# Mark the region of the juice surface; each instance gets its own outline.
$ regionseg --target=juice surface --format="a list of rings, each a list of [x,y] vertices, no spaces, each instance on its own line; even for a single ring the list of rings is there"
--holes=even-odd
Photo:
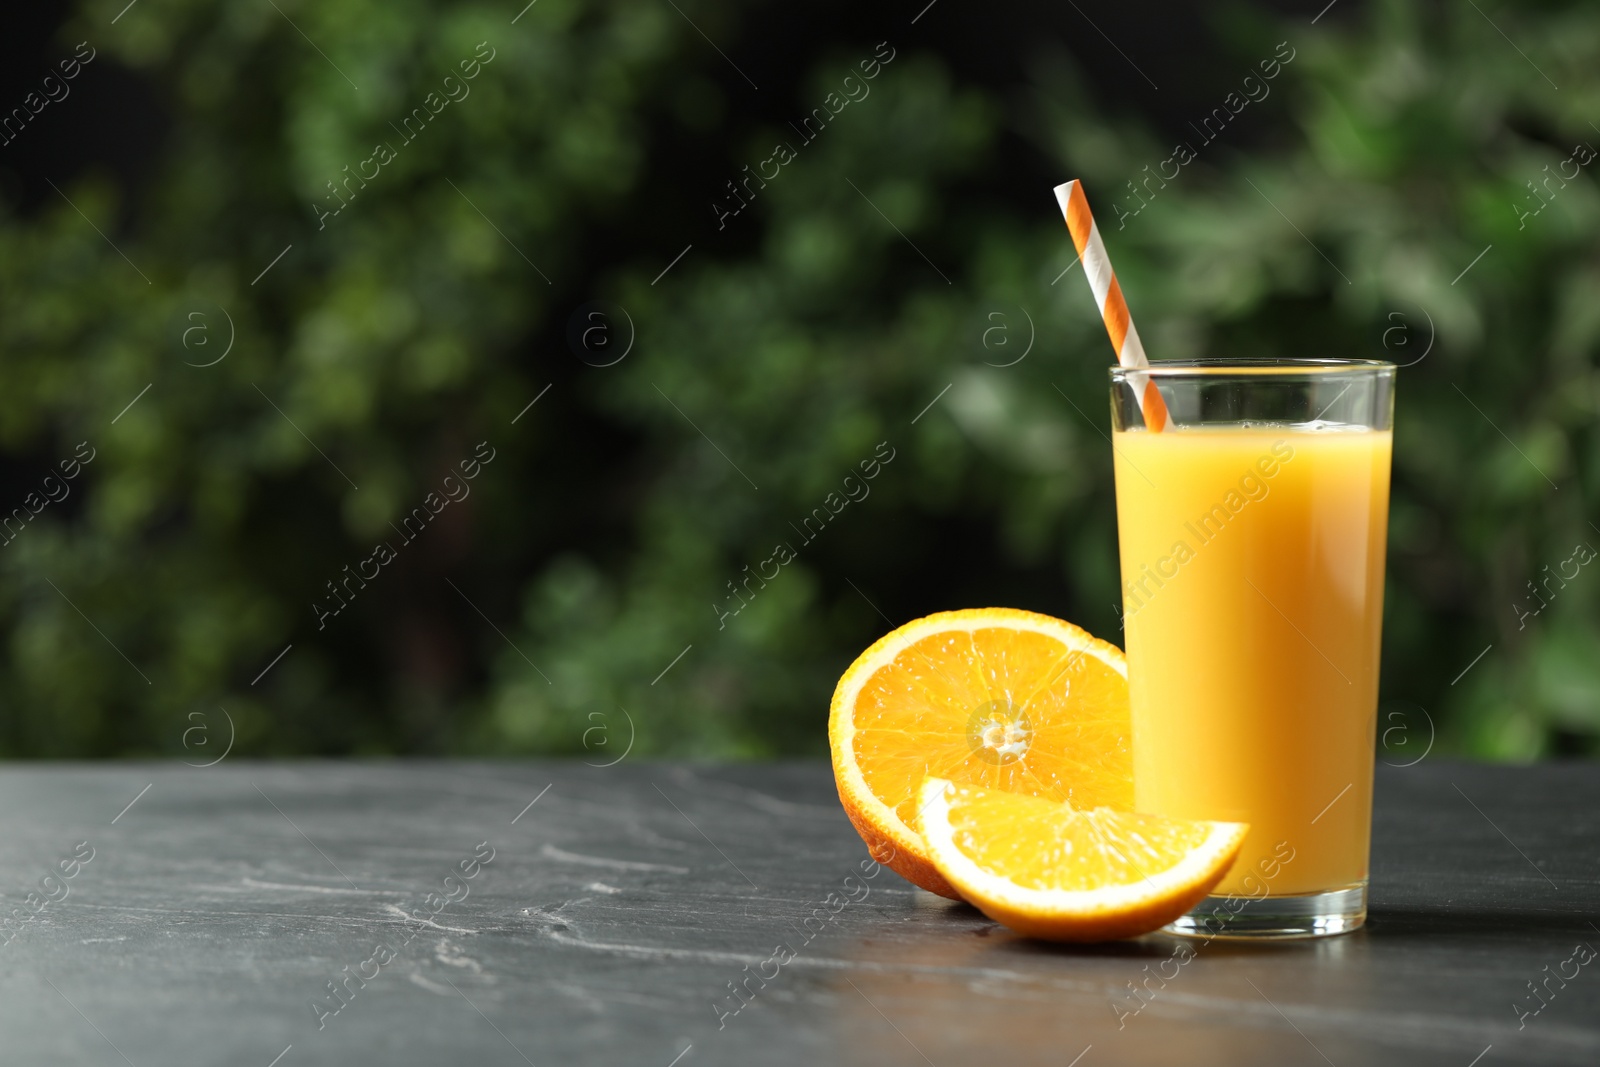
[[[1243,821],[1252,825],[1239,859],[1214,893],[1249,895],[1313,893],[1348,887],[1367,877],[1385,549],[1392,440],[1391,431],[1259,426],[1116,432],[1114,439],[1125,636],[1132,710],[1136,810],[1189,818]]]

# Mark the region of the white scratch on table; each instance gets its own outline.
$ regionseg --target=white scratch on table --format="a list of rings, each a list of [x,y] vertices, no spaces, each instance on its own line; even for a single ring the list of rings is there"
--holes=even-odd
[[[446,938],[439,941],[434,950],[434,959],[443,964],[464,969],[470,969],[474,975],[483,975],[483,969],[479,962],[466,955],[464,951]]]
[[[385,910],[398,918],[410,923],[416,923],[422,926],[444,932],[455,932],[465,934],[476,934],[480,931],[471,929],[447,926],[439,924],[430,919],[420,919],[413,916],[398,906],[391,904],[383,904]]]
[[[568,983],[556,983],[555,988],[559,991],[577,1000],[586,1008],[596,1014],[604,1014],[607,1006],[603,1000],[581,986]]]
[[[407,976],[410,981],[428,991],[443,997],[455,998],[458,994],[446,985],[441,985],[431,981],[416,971],[409,971]]]
[[[619,860],[603,857],[598,857],[569,852],[546,843],[539,851],[544,857],[561,861],[609,868],[619,870],[662,871],[670,873],[683,874],[689,873],[689,868],[651,863]]]
[[[837,805],[831,806],[788,801],[722,779],[706,778],[688,770],[680,769],[669,775],[673,780],[689,788],[715,795],[733,796],[745,800],[753,806],[769,813],[781,815],[801,815],[836,819],[841,813]]]
[[[240,880],[243,887],[257,889],[269,889],[337,895],[353,895],[366,896],[373,895],[376,891],[317,885],[268,882],[245,877]],[[398,893],[391,893],[387,895],[402,895]]]

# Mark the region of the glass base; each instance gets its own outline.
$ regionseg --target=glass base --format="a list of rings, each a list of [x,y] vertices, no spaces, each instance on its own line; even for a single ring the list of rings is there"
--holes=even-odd
[[[1208,896],[1187,914],[1162,929],[1166,933],[1206,939],[1285,939],[1323,937],[1351,932],[1364,924],[1367,911],[1367,884],[1365,880],[1356,885],[1314,894],[1257,897]]]

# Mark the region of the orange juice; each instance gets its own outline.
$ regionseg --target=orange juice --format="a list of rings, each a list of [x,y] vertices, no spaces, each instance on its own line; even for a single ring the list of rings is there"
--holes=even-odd
[[[1386,429],[1235,426],[1116,431],[1115,468],[1137,810],[1187,818],[1244,821],[1252,826],[1239,859],[1215,893],[1245,896],[1319,893],[1362,884],[1367,877],[1375,724],[1392,434]]]

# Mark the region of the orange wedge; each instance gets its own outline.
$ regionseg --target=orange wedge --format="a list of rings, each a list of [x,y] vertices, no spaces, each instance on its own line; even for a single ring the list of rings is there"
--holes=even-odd
[[[1028,936],[1075,942],[1104,941],[1150,933],[1183,915],[1203,899],[1234,863],[1248,829],[1247,824],[1185,820],[1099,808],[1085,811],[1047,800],[928,778],[919,796],[920,826],[934,866],[967,900],[995,920]]]
[[[1089,808],[1131,809],[1133,797],[1126,668],[1121,650],[1062,620],[1020,610],[991,608],[939,613],[904,625],[872,644],[841,677],[832,700],[829,733],[837,788],[847,815],[877,859],[920,887],[955,900],[961,897],[931,861],[916,820],[918,790],[927,775]]]

